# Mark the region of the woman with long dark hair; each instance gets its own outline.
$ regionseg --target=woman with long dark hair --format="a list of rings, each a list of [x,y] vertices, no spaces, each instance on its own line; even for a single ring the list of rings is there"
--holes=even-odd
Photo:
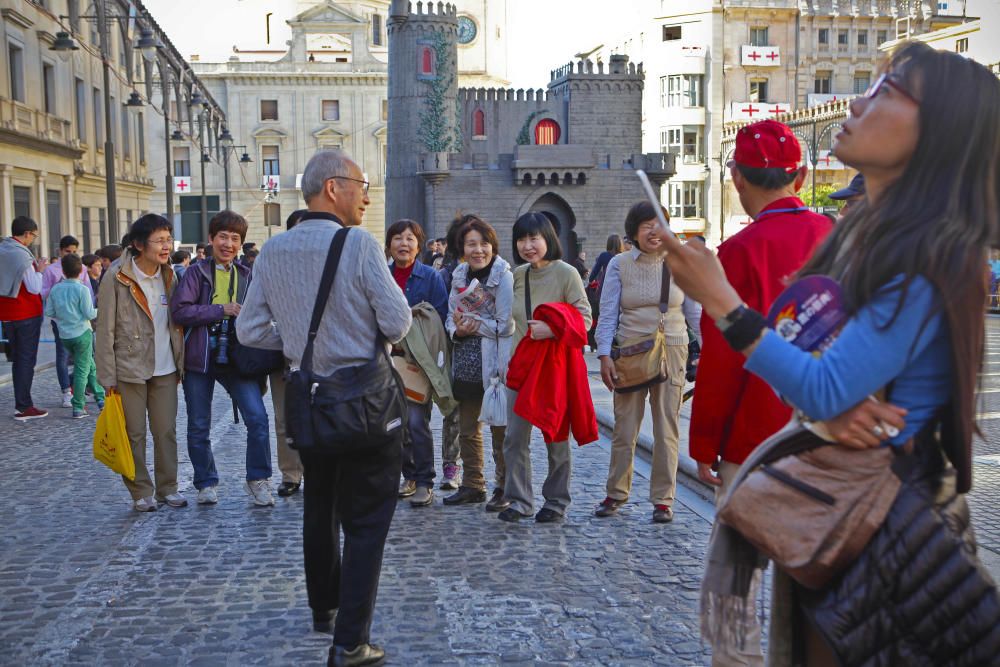
[[[870,91],[851,102],[850,116],[835,141],[834,154],[865,175],[868,200],[849,213],[801,273],[829,275],[841,283],[849,320],[832,346],[818,359],[768,330],[762,315],[744,307],[713,256],[703,245],[668,239],[669,261],[679,285],[700,302],[731,345],[749,358],[745,365],[811,419],[828,420],[846,412],[881,388],[888,388],[891,402],[908,410],[905,427],[892,438],[877,421],[859,422],[866,433],[895,447],[902,486],[882,524],[855,561],[818,591],[784,579],[789,593],[775,595],[771,633],[771,660],[783,665],[798,659],[806,664],[994,664],[1000,652],[1000,607],[994,582],[978,563],[964,495],[972,485],[972,438],[976,430],[976,388],[984,352],[985,263],[989,246],[1000,237],[1000,81],[985,68],[967,58],[908,42],[894,53]],[[754,607],[723,604],[703,610],[706,633],[716,645],[740,639],[708,615]],[[742,595],[739,583],[726,589],[712,573],[712,550],[703,589],[719,601]],[[847,438],[847,446],[866,447],[860,438]]]

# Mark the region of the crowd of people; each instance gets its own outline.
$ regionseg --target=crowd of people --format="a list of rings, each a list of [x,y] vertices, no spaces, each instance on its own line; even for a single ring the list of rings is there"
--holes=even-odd
[[[810,210],[797,195],[806,178],[799,142],[788,127],[770,120],[741,128],[729,169],[742,206],[754,222],[711,252],[700,237],[684,243],[662,225],[667,212],[645,201],[633,205],[589,272],[576,253],[568,259],[552,224],[543,213],[527,213],[513,221],[506,258],[493,225],[475,214],[459,215],[442,238],[428,241],[419,222],[402,218],[387,227],[384,246],[358,228],[368,204],[368,184],[357,164],[341,151],[319,150],[306,165],[301,184],[307,209],[291,214],[284,232],[257,249],[246,241],[248,222],[232,210],[217,214],[195,256],[175,249],[171,222],[147,213],[132,224],[122,244],[79,259],[77,239],[63,237],[57,264],[35,259],[29,248],[39,234],[33,220],[18,217],[0,249],[0,318],[13,353],[16,420],[46,416],[31,400],[31,380],[43,315],[51,317],[60,387],[74,418],[84,418],[87,393],[102,407],[107,391],[120,394],[137,473],[126,485],[138,512],[188,504],[177,488],[177,389],[182,386],[187,410],[187,444],[199,504],[216,504],[220,479],[210,441],[213,388],[223,386],[247,429],[245,487],[254,505],[273,506],[270,436],[264,396],[273,400],[282,497],[304,490],[303,537],[307,591],[315,630],[334,634],[330,665],[378,665],[386,655],[369,637],[386,537],[399,499],[422,508],[434,503],[435,445],[430,424],[434,405],[442,414],[443,505],[482,505],[504,522],[559,523],[571,506],[572,437],[580,446],[598,438],[584,355],[587,346],[597,353],[601,379],[614,396],[614,421],[605,497],[593,510],[597,517],[614,517],[631,495],[636,440],[648,403],[654,440],[648,501],[656,524],[673,520],[684,384],[698,357],[689,446],[700,476],[724,506],[752,472],[755,453],[787,424],[823,420],[831,441],[858,451],[889,444],[900,457],[901,494],[863,553],[826,587],[811,591],[777,568],[769,654],[774,664],[898,664],[904,655],[923,665],[966,654],[969,664],[986,664],[1000,652],[1000,606],[994,584],[976,559],[962,495],[971,487],[971,440],[975,427],[974,389],[983,351],[984,262],[1000,228],[996,174],[1000,168],[1000,83],[975,62],[912,43],[896,53],[869,92],[851,102],[851,116],[836,139],[835,154],[861,173],[838,197],[849,203],[836,223]],[[702,631],[713,646],[713,665],[762,665],[761,629],[752,608],[760,587],[762,557],[719,524],[714,529],[703,586]],[[333,378],[380,360],[392,365],[403,416],[352,441],[304,445],[302,425],[286,430],[286,398],[303,372],[310,374],[312,429],[342,404],[361,399]],[[849,320],[822,357],[801,350],[768,329],[763,316],[794,276],[829,275],[842,283]],[[537,513],[530,450],[535,427],[543,436],[548,460]],[[912,524],[922,528],[935,548],[899,541]],[[484,425],[490,435],[494,474],[491,493],[485,474]],[[309,317],[320,284],[330,286],[326,305]],[[146,466],[146,423],[153,436],[154,478]],[[964,100],[953,115],[941,106],[954,96]],[[939,156],[947,156],[954,169],[942,176]],[[941,581],[924,581],[930,566]],[[914,585],[930,593],[915,601]]]

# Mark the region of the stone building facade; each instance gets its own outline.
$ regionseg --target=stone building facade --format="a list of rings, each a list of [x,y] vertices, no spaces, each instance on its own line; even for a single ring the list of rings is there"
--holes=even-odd
[[[628,207],[645,196],[633,170],[644,167],[658,185],[673,173],[673,156],[642,152],[641,126],[644,71],[625,56],[614,56],[607,66],[583,60],[554,70],[546,90],[459,88],[456,74],[458,26],[456,9],[451,5],[393,0],[389,20],[389,104],[386,221],[409,217],[424,225],[429,236],[443,236],[449,222],[460,212],[477,213],[498,229],[502,254],[510,253],[511,227],[518,216],[529,211],[541,211],[554,222],[568,259],[584,248],[596,257],[609,233],[620,233]]]
[[[129,222],[148,209],[153,186],[148,174],[148,142],[144,130],[148,110],[126,108],[134,79],[141,79],[141,58],[133,57],[132,45],[118,28],[111,30],[112,46],[111,108],[104,108],[102,62],[99,55],[98,34],[92,22],[80,18],[88,4],[71,0],[48,0],[44,3],[19,0],[0,0],[0,182],[0,236],[9,235],[11,219],[19,215],[31,216],[40,226],[39,252],[55,256],[60,236],[71,234],[80,239],[84,252],[120,240]],[[111,114],[114,149],[118,220],[108,220],[106,197],[104,141],[106,112]],[[67,31],[80,47],[65,59],[50,49],[58,32]],[[127,12],[127,3],[107,2],[112,13]]]
[[[912,36],[965,21],[966,0],[692,0],[681,5],[661,0],[658,11],[637,18],[636,26],[627,35],[602,50],[601,57],[606,59],[613,53],[625,53],[646,63],[647,80],[655,92],[644,100],[643,149],[678,153],[677,174],[666,184],[664,200],[680,227],[689,232],[702,231],[715,243],[735,229],[724,183],[728,156],[722,153],[722,138],[731,126],[821,105],[864,92],[873,79],[880,56],[879,46],[903,34]],[[817,183],[846,184],[851,174],[829,154],[831,136],[826,135],[816,149]]]
[[[203,182],[200,157],[184,122],[176,125],[183,137],[171,144],[173,173],[186,175],[186,192],[174,191],[183,241],[190,243],[201,240],[200,193],[204,181],[209,217],[225,205],[225,161],[228,157],[231,208],[244,215],[250,224],[248,239],[260,243],[284,227],[266,225],[267,218],[281,225],[291,211],[305,207],[297,185],[308,159],[320,148],[342,148],[356,160],[369,179],[371,204],[365,217],[365,227],[381,239],[384,228],[388,115],[388,0],[343,0],[275,2],[275,13],[287,12],[291,38],[284,50],[254,44],[238,50],[224,63],[192,62],[192,69],[227,113],[228,128],[236,145],[234,149],[209,151]],[[506,0],[462,0],[455,16],[462,30],[458,52],[458,76],[462,82],[506,82]],[[163,162],[164,127],[148,127],[156,165]],[[152,207],[165,211],[166,189],[161,186],[152,196]],[[239,161],[245,152],[250,162]]]

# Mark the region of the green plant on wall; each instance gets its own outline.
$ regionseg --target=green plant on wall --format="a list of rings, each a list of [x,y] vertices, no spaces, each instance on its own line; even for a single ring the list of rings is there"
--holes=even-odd
[[[841,188],[835,184],[817,184],[815,190],[815,196],[811,187],[802,189],[799,194],[803,202],[808,206],[813,207],[818,206],[822,208],[839,208],[843,203],[829,198],[830,194]]]
[[[428,41],[435,49],[435,77],[422,80],[430,88],[425,98],[424,107],[420,114],[419,138],[427,152],[460,152],[462,145],[460,118],[460,106],[456,103],[454,115],[454,128],[448,120],[450,115],[446,108],[445,95],[455,80],[455,72],[448,56],[449,42],[445,35],[436,32]]]
[[[516,139],[516,145],[527,145],[531,144],[530,128],[533,119],[545,112],[537,110],[530,113],[524,123]]]

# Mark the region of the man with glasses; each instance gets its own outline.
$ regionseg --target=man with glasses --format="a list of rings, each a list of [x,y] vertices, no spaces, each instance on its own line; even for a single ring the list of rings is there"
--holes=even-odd
[[[385,651],[370,643],[370,631],[385,542],[396,505],[396,494],[402,459],[400,443],[346,453],[300,450],[304,471],[303,541],[307,593],[315,631],[334,633],[329,666],[381,664]],[[359,226],[369,202],[368,183],[358,165],[338,150],[317,151],[305,167],[300,188],[308,208],[294,228],[266,242],[254,265],[254,276],[236,326],[240,342],[248,346],[282,350],[291,367],[299,367],[306,344],[311,313],[332,239],[339,228]],[[348,232],[335,280],[314,343],[313,372],[327,377],[338,369],[365,364],[376,354],[379,334],[389,343],[399,342],[409,330],[412,317],[406,299],[390,274],[381,245],[363,229]],[[343,557],[340,546],[343,525]]]
[[[39,236],[37,223],[28,217],[21,216],[12,220],[12,236],[0,241],[0,315],[7,358],[12,364],[13,381],[15,393],[15,420],[26,421],[47,416],[47,411],[34,407],[31,391],[43,318],[42,291],[43,273],[49,262],[43,258],[35,259],[30,247]]]

